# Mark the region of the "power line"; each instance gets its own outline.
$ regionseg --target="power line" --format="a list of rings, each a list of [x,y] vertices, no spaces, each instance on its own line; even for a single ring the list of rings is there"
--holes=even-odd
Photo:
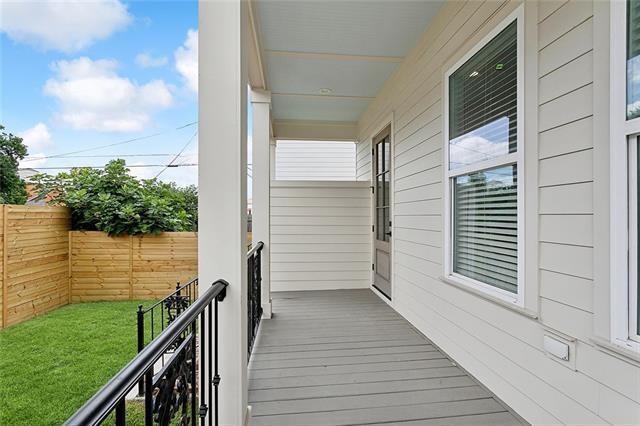
[[[82,153],[125,144],[148,139],[155,137],[188,127],[192,126],[198,123],[198,120],[175,128],[169,129],[165,131],[126,140],[99,146],[91,148],[58,154],[36,158],[26,158],[22,161],[26,162],[29,161],[34,161],[38,159],[45,159],[65,157],[65,156]]]
[[[61,158],[115,158],[136,157],[155,157],[170,156],[175,155],[170,153],[165,154],[161,153],[153,153],[149,154],[124,154],[102,155],[70,155]],[[31,160],[36,160],[50,158],[42,156],[43,157],[27,157]]]
[[[157,167],[173,168],[184,167],[189,167],[198,166],[198,163],[183,163],[179,164],[149,164],[129,165],[125,167],[130,168],[134,168]],[[61,166],[57,167],[53,166],[41,167],[37,167],[36,170],[69,170],[78,168],[81,169],[105,169],[106,165],[100,166]],[[29,170],[29,168],[20,168],[17,170]]]
[[[187,142],[182,148],[175,156],[166,167],[159,172],[157,174],[154,178],[158,178],[165,170],[173,165],[174,165],[175,160],[180,157],[186,148],[190,145],[197,135],[198,134],[198,130],[196,130],[189,140]]]

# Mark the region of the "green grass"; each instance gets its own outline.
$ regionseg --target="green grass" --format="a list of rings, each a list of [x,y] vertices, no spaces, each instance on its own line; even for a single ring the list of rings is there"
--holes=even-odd
[[[60,425],[117,372],[136,354],[136,310],[139,303],[146,305],[150,302],[125,301],[121,302],[100,302],[75,304],[66,306],[44,315],[0,331],[0,425]]]

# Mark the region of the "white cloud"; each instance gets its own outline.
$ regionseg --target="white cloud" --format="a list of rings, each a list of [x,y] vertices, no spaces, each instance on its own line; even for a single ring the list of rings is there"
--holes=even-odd
[[[160,67],[165,65],[168,63],[168,59],[166,56],[158,57],[154,57],[148,53],[140,53],[136,56],[135,61],[137,65],[143,68]]]
[[[74,60],[56,62],[52,67],[56,75],[47,81],[44,87],[44,93],[57,99],[61,109],[59,117],[63,122],[76,129],[90,129],[102,131],[128,132],[142,130],[150,121],[152,112],[169,107],[172,103],[173,99],[170,89],[162,80],[157,80],[141,85],[117,74],[117,62],[112,60],[91,60],[85,56]]]
[[[98,40],[105,39],[115,32],[125,27],[132,21],[132,17],[127,10],[126,6],[118,0],[36,0],[24,0],[20,1],[0,1],[0,31],[5,32],[9,37],[18,42],[26,43],[45,50],[51,49],[66,52],[73,52],[86,48]]]
[[[197,93],[198,91],[198,30],[189,30],[184,44],[177,49],[174,54],[176,70],[180,73],[189,89]]]
[[[29,151],[30,155],[34,155],[30,153],[35,150],[40,150],[53,144],[52,140],[51,135],[46,125],[40,122],[31,128],[24,131],[19,134],[20,137],[22,137],[24,143],[27,147]]]

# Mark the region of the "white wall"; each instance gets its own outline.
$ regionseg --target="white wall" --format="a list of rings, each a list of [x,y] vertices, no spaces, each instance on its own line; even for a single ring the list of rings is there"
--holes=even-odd
[[[531,423],[560,423],[583,424],[614,423],[640,424],[640,361],[608,350],[593,342],[593,214],[594,208],[593,185],[593,62],[594,34],[593,1],[584,0],[527,2],[525,11],[526,31],[525,47],[526,123],[526,189],[528,204],[525,218],[528,238],[525,291],[529,293],[529,310],[512,309],[443,281],[443,234],[442,78],[447,65],[456,61],[518,6],[518,2],[492,1],[448,2],[392,78],[388,81],[359,122],[358,179],[370,178],[370,139],[383,118],[394,112],[395,179],[393,233],[394,307],[442,349]],[[543,348],[544,333],[564,337],[571,347],[570,362],[562,362],[547,355]]]
[[[350,181],[355,180],[356,154],[356,146],[354,142],[323,141],[294,141],[278,140],[276,145],[275,176],[276,180],[329,180]]]
[[[358,288],[366,288],[370,285],[371,263],[371,245],[370,188],[368,182],[287,181],[271,181],[271,291]]]

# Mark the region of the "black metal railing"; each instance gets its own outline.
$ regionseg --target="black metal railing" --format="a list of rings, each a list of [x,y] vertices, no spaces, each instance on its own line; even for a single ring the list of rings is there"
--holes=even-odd
[[[262,277],[261,270],[262,250],[265,244],[260,240],[247,254],[248,288],[248,355],[250,359],[253,346],[255,340],[262,315],[261,288]]]
[[[139,354],[149,341],[151,341],[168,326],[197,299],[198,291],[198,279],[195,278],[183,285],[178,282],[174,291],[162,299],[145,308],[142,304],[138,306],[137,315],[137,350]],[[142,378],[138,385],[138,395],[143,395],[144,391],[144,378]],[[163,356],[161,360],[164,367],[165,356]]]
[[[71,426],[99,425],[115,412],[115,424],[118,426],[126,424],[126,396],[142,378],[153,386],[145,386],[144,401],[144,419],[145,426],[156,424],[165,425],[172,423],[183,425],[195,425],[198,418],[201,426],[214,424],[218,426],[218,388],[221,380],[218,371],[218,303],[224,300],[228,283],[223,280],[218,280],[198,298],[139,353],[132,360],[76,412],[65,424]],[[196,378],[197,362],[196,357],[198,346],[195,335],[199,335],[199,359],[200,395],[198,408]],[[155,374],[154,367],[169,350],[172,350],[171,359]],[[213,392],[206,394],[205,389],[210,382],[214,384]],[[196,330],[199,321],[200,331]]]

